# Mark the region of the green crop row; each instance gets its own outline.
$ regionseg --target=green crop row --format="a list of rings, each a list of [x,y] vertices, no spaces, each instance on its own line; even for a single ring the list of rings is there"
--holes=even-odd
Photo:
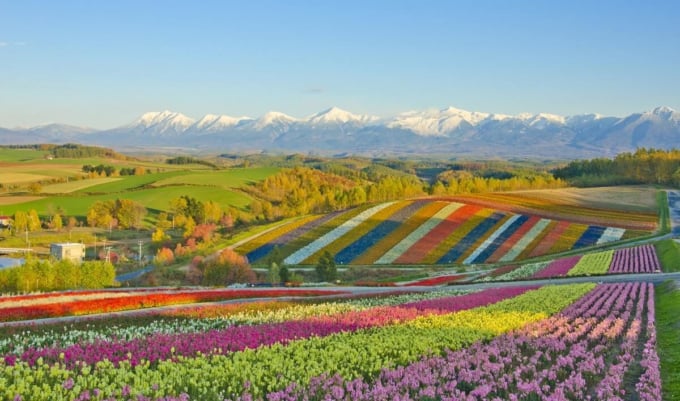
[[[573,268],[568,271],[567,276],[572,276],[595,275],[606,274],[610,266],[614,253],[614,249],[606,251],[588,254],[585,254]]]

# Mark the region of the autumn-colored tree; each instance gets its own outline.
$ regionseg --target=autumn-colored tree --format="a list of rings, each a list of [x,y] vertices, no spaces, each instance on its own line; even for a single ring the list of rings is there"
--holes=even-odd
[[[205,243],[210,243],[216,230],[216,224],[199,224],[195,226],[191,236],[193,238],[199,239]]]
[[[234,227],[234,219],[231,213],[225,213],[220,220],[220,223],[225,229],[230,230]]]
[[[34,208],[29,211],[28,220],[28,230],[32,232],[41,230],[41,221],[37,212]]]
[[[187,217],[185,222],[184,223],[184,231],[183,236],[184,238],[188,238],[192,235],[194,230],[196,226],[196,224],[195,220],[191,217]]]
[[[63,222],[62,218],[60,214],[55,214],[52,219],[51,226],[54,230],[59,231],[63,228]]]
[[[88,224],[92,227],[99,227],[108,228],[111,224],[114,218],[115,208],[115,202],[111,200],[107,200],[103,201],[98,201],[93,203],[88,210],[86,215]]]
[[[170,238],[166,234],[162,229],[158,228],[153,232],[151,237],[152,241],[152,242],[159,243],[160,243]]]
[[[172,226],[172,222],[168,219],[168,215],[167,212],[160,212],[158,216],[156,225],[157,229],[159,229],[165,231],[171,228]]]
[[[207,285],[227,285],[233,283],[247,283],[256,281],[256,274],[251,268],[246,258],[229,248],[221,252],[217,257],[212,260],[204,261],[202,266],[204,274],[203,283]]]
[[[118,224],[122,229],[133,228],[141,228],[143,218],[146,216],[147,212],[146,208],[140,203],[127,199],[117,199],[115,202],[114,215],[118,220]]]
[[[205,217],[205,222],[210,223],[215,223],[219,222],[222,215],[222,209],[220,205],[216,202],[212,201],[207,201],[202,203],[204,209],[203,213]]]
[[[168,265],[173,263],[174,261],[174,254],[172,250],[168,248],[164,247],[162,247],[162,248],[158,250],[156,255],[155,258],[155,263],[159,264],[160,265]]]
[[[78,222],[76,218],[72,216],[68,218],[67,228],[70,229],[72,229],[76,227]]]
[[[16,211],[14,217],[13,222],[13,226],[16,234],[22,233],[27,231],[28,227],[28,214],[23,211]]]

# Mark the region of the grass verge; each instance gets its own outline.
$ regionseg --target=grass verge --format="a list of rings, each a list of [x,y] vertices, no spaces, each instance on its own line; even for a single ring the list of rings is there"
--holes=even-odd
[[[662,271],[667,272],[675,272],[680,271],[680,244],[672,239],[665,239],[655,243],[656,251],[662,267]]]
[[[661,362],[662,392],[662,399],[667,401],[680,399],[680,342],[677,341],[680,334],[680,292],[674,282],[668,281],[657,287],[656,296],[656,318],[657,340],[657,349]]]

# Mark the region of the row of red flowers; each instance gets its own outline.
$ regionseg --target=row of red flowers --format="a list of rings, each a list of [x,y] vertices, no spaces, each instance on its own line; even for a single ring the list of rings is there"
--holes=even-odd
[[[59,302],[43,305],[22,306],[0,309],[0,322],[27,320],[44,318],[85,315],[147,308],[191,303],[224,301],[238,299],[284,297],[308,297],[345,294],[341,291],[286,289],[223,289],[219,290],[195,290],[170,293],[150,293],[114,298],[83,300],[68,302]]]

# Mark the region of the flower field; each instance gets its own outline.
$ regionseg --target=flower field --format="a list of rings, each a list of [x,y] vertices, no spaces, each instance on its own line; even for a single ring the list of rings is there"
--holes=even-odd
[[[654,246],[649,244],[639,246],[586,254],[557,259],[552,261],[532,263],[517,265],[510,265],[499,268],[483,277],[481,281],[502,281],[532,278],[547,278],[565,276],[574,276],[612,274],[657,273],[661,271],[661,264]]]
[[[307,297],[343,294],[339,291],[288,289],[241,290],[235,289],[179,290],[164,289],[148,291],[109,291],[105,290],[69,293],[52,293],[22,296],[7,296],[0,298],[0,322],[16,321],[71,316],[79,316],[173,305],[223,301],[239,299],[270,297]]]
[[[327,400],[460,399],[467,400],[536,399],[567,400],[600,399],[660,400],[659,361],[655,350],[654,287],[646,284],[623,284],[609,285],[579,284],[575,285],[494,289],[468,293],[442,290],[420,293],[360,297],[322,301],[302,300],[209,305],[150,313],[142,318],[45,327],[36,326],[11,332],[3,331],[0,340],[0,399],[16,400]]]
[[[525,258],[566,251],[619,240],[625,235],[627,229],[565,220],[556,220],[445,200],[423,199],[415,201],[402,201],[379,204],[360,210],[352,210],[333,215],[299,220],[282,226],[241,245],[236,250],[246,255],[253,264],[263,258],[277,245],[289,265],[313,265],[324,251],[334,254],[337,264],[459,264],[470,265],[474,264],[517,261]]]

